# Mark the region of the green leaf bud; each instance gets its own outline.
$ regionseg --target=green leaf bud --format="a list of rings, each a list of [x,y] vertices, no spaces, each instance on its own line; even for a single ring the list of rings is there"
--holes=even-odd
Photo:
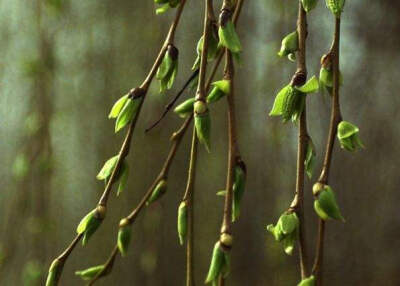
[[[281,45],[281,48],[278,54],[281,57],[285,57],[290,55],[291,54],[292,54],[292,58],[296,56],[294,54],[297,50],[298,52],[298,35],[297,31],[294,31],[283,38]]]
[[[154,189],[149,199],[147,200],[146,205],[148,205],[159,199],[167,190],[167,182],[165,179],[161,179],[163,180],[160,180]]]
[[[316,154],[315,147],[313,143],[311,138],[309,138],[307,143],[306,154],[304,163],[307,175],[311,180],[313,172],[313,171],[315,164],[315,160]]]
[[[208,152],[210,152],[210,138],[211,124],[211,120],[209,112],[206,103],[200,100],[197,100],[194,105],[194,114],[196,133],[200,143],[204,144]]]
[[[353,152],[357,150],[357,149],[364,148],[364,146],[362,142],[359,137],[359,128],[349,122],[345,121],[341,121],[338,126],[338,134],[337,134],[341,147],[342,148],[348,151]]]
[[[242,49],[240,41],[238,36],[235,30],[235,27],[231,19],[231,13],[229,10],[223,9],[220,15],[219,21],[220,25],[218,32],[219,37],[220,41],[220,45],[227,48],[228,49],[233,53],[239,53]]]
[[[78,277],[79,275],[81,279],[86,280],[91,280],[97,276],[100,272],[102,272],[105,266],[103,265],[99,265],[97,266],[91,267],[87,269],[79,271],[76,271],[75,273]]]
[[[179,239],[180,244],[183,245],[186,238],[187,230],[187,206],[188,208],[186,201],[182,201],[179,206],[178,211],[178,216],[177,227]]]
[[[314,286],[315,284],[315,278],[312,274],[311,276],[302,280],[298,285],[299,286]]]
[[[127,252],[130,243],[131,237],[131,228],[129,220],[125,218],[120,221],[119,226],[118,238],[117,245],[120,252],[122,256],[125,256]]]
[[[221,273],[223,266],[224,266],[225,258],[224,252],[221,246],[219,240],[214,246],[210,265],[208,273],[206,278],[205,283],[209,283],[212,282],[218,278],[218,277]]]
[[[233,187],[233,191],[232,212],[232,221],[234,222],[239,218],[240,214],[240,204],[245,190],[246,178],[246,167],[243,161],[239,160],[240,161],[236,164],[234,172],[235,172],[234,176],[235,179]]]
[[[269,115],[272,116],[282,116],[283,122],[287,122],[289,120],[296,122],[300,116],[304,108],[305,100],[305,93],[301,92],[296,88],[290,85],[287,85],[279,92],[275,99],[273,107]]]
[[[193,112],[194,107],[193,107],[195,102],[195,98],[189,98],[177,106],[174,110],[175,113],[178,114],[179,117],[184,118],[185,118],[191,115]]]
[[[114,156],[105,162],[105,163],[100,171],[97,175],[96,178],[99,180],[105,180],[110,177],[115,168],[116,165],[119,158],[119,155],[115,155],[117,156]]]
[[[106,213],[106,209],[104,206],[99,205],[97,208],[88,213],[80,222],[77,228],[77,233],[79,234],[83,234],[83,237],[82,244],[85,245],[94,232],[97,230],[104,218]]]
[[[127,184],[129,172],[129,165],[124,161],[121,168],[120,173],[119,183],[117,192],[117,196],[119,196],[122,191],[125,190]]]
[[[283,246],[284,250],[288,255],[292,254],[298,235],[298,231],[300,222],[295,212],[286,212],[282,214],[277,223],[275,227],[273,224],[267,226],[267,230],[272,233],[276,241],[281,242]]]
[[[345,4],[345,0],[326,0],[326,4],[327,6],[336,17],[336,18],[340,18],[342,12]]]
[[[136,115],[137,112],[142,101],[142,97],[135,98],[131,97],[129,97],[126,101],[124,106],[120,112],[116,120],[115,127],[115,133],[116,133],[126,126],[129,123],[133,120]]]
[[[324,189],[319,192],[314,202],[314,208],[319,217],[324,220],[333,219],[340,220],[344,222],[345,221],[341,213],[336,200],[336,197],[333,191],[330,186],[326,185],[325,185]]]
[[[46,281],[46,286],[54,286],[58,285],[58,282],[60,278],[64,264],[65,263],[59,260],[60,259],[55,259],[52,263],[49,269],[48,275]]]
[[[157,71],[156,78],[161,81],[160,82],[160,91],[161,93],[165,91],[166,90],[171,88],[174,82],[178,69],[178,59],[179,53],[178,49],[174,46],[170,44],[169,46],[168,44],[167,50],[164,55],[163,60],[159,67]]]
[[[213,88],[207,97],[207,103],[212,103],[216,102],[226,95],[229,94],[230,90],[230,81],[228,80],[221,80],[212,83],[213,87]]]
[[[311,10],[315,8],[318,2],[318,0],[301,0],[302,2],[303,7],[304,9],[307,13],[311,11]]]
[[[215,30],[212,30],[209,37],[207,53],[207,61],[209,62],[215,59],[220,49],[220,46],[218,45],[219,41],[217,33],[212,32]],[[197,57],[192,67],[192,71],[198,69],[200,64],[202,51],[203,49],[203,35],[198,41],[196,50],[197,52]]]
[[[126,94],[116,101],[111,110],[109,114],[108,118],[117,118],[122,109],[125,105],[126,101],[128,100],[129,94]]]

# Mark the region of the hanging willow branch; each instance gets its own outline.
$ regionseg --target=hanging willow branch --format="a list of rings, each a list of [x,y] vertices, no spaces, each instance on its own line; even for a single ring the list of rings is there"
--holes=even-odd
[[[131,90],[126,98],[135,99],[140,99],[135,116],[131,120],[129,124],[128,130],[119,153],[118,157],[113,170],[108,180],[104,191],[99,201],[97,206],[91,213],[93,218],[98,221],[97,227],[90,231],[94,232],[104,218],[105,216],[108,199],[114,183],[116,182],[124,160],[128,154],[133,133],[145,98],[149,87],[158,69],[159,68],[168,49],[173,43],[176,29],[179,23],[186,1],[187,0],[181,0],[174,19],[171,25],[165,41],[153,65],[143,83],[138,87]],[[47,286],[57,285],[61,277],[62,271],[65,263],[81,238],[85,236],[85,232],[79,232],[75,237],[71,243],[60,256],[57,257],[52,263],[49,270],[49,274],[46,282]]]

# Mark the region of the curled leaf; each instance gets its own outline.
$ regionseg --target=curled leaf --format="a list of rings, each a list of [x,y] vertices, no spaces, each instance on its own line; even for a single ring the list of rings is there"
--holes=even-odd
[[[160,180],[154,189],[150,197],[146,203],[146,205],[148,205],[159,199],[167,190],[167,182],[165,179],[161,179],[163,180]]]
[[[224,47],[225,47],[231,51],[233,53],[239,53],[242,49],[240,41],[235,29],[235,27],[232,21],[228,19],[228,21],[219,27],[218,36],[219,34],[220,44]]]
[[[193,112],[194,107],[193,107],[195,102],[195,98],[189,98],[177,106],[174,110],[174,112],[180,116],[181,118],[185,118],[191,115]]]
[[[125,223],[125,220],[127,219],[122,219],[120,223],[120,228],[119,228],[117,245],[120,252],[122,256],[125,256],[127,252],[130,243],[131,237],[131,225],[130,227],[129,223]]]
[[[78,277],[79,275],[81,279],[86,280],[90,280],[94,278],[103,270],[105,266],[103,265],[99,265],[97,266],[91,267],[87,269],[79,271],[76,271],[75,273]]]
[[[217,279],[220,274],[225,262],[225,257],[223,249],[222,249],[219,241],[215,243],[213,251],[210,265],[208,273],[206,278],[205,283],[209,283],[212,282]]]

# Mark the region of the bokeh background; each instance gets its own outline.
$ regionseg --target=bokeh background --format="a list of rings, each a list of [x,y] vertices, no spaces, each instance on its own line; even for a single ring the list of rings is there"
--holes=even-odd
[[[90,1],[66,0],[0,0],[0,181],[0,285],[43,285],[50,262],[70,243],[80,218],[94,207],[104,186],[94,178],[106,159],[117,153],[124,134],[113,134],[113,122],[106,118],[114,100],[142,82],[153,62],[166,34],[174,12],[156,16],[153,1],[112,0]],[[347,220],[345,224],[334,222],[327,223],[325,285],[400,285],[400,218],[399,214],[400,112],[400,68],[400,2],[351,0],[347,2],[342,22],[341,67],[345,82],[341,90],[343,117],[360,127],[366,150],[352,154],[335,147],[330,183],[337,192],[339,203]],[[296,66],[276,56],[282,37],[295,29],[297,6],[294,1],[246,1],[237,29],[244,47],[241,66],[237,70],[237,107],[240,149],[248,168],[248,186],[242,205],[242,217],[234,227],[235,242],[232,258],[232,271],[227,285],[297,285],[299,274],[297,254],[289,258],[265,230],[265,225],[274,222],[292,200],[295,183],[297,130],[295,126],[267,116],[277,91],[288,82]],[[195,47],[202,30],[203,2],[188,0],[176,37],[176,45],[180,50],[179,73],[174,88],[164,96],[158,95],[159,83],[153,82],[138,123],[128,161],[131,167],[128,189],[119,197],[111,196],[107,218],[86,247],[78,246],[66,264],[60,285],[84,285],[73,272],[104,262],[115,242],[118,221],[135,207],[159,171],[169,149],[169,135],[181,125],[181,120],[171,113],[161,125],[146,135],[143,130],[160,115],[164,106],[189,76],[195,56]],[[176,231],[177,208],[185,188],[190,136],[186,136],[171,170],[168,192],[162,200],[145,209],[134,224],[130,251],[127,257],[117,260],[112,274],[97,284],[102,285],[184,285],[185,249],[179,246]],[[222,217],[223,200],[214,194],[225,185],[227,136],[226,104],[222,101],[212,107],[212,154],[200,147],[195,199],[195,273],[197,284],[202,285],[208,267],[212,248],[217,238]],[[306,180],[306,212],[309,255],[313,257],[316,235],[317,219],[312,209],[311,187],[321,166],[329,121],[330,105],[327,95],[315,94],[308,97],[309,130],[317,148],[318,160],[313,180]],[[330,48],[333,30],[333,18],[321,0],[317,8],[309,14],[308,63],[309,75],[318,74],[320,57]],[[184,97],[193,96],[189,90]]]

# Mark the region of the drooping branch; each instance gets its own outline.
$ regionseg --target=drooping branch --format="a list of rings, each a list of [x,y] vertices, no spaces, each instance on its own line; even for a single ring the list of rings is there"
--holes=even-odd
[[[305,233],[304,201],[304,196],[305,158],[307,145],[309,138],[307,128],[306,103],[299,119],[298,134],[297,168],[296,175],[296,184],[295,199],[291,206],[296,213],[299,219],[299,238],[298,242],[299,250],[299,258],[300,262],[301,278],[304,279],[308,276],[308,266]],[[307,20],[307,15],[304,9],[301,1],[299,1],[298,8],[298,15],[297,28],[299,47],[297,55],[297,70],[292,80],[292,84],[295,86],[302,86],[306,81],[307,76],[306,57]]]
[[[107,201],[113,185],[117,180],[117,175],[121,168],[123,161],[128,154],[133,133],[146,95],[149,87],[155,75],[158,68],[161,64],[163,58],[167,50],[169,44],[173,43],[176,30],[187,0],[181,0],[174,19],[170,27],[168,34],[156,59],[146,78],[140,86],[131,90],[130,95],[134,97],[144,97],[140,104],[136,115],[131,122],[119,153],[119,157],[115,167],[105,188],[97,205],[105,208],[106,210]],[[63,253],[54,260],[52,265],[60,264],[54,284],[58,284],[61,276],[63,266],[71,253],[79,241],[83,236],[82,232],[81,234],[77,234],[68,247],[63,252]]]
[[[340,17],[336,17],[335,26],[334,38],[331,50],[327,56],[332,61],[333,81],[332,98],[331,115],[328,139],[327,142],[323,166],[321,172],[318,182],[327,186],[329,178],[329,173],[331,165],[333,150],[338,125],[342,119],[340,108],[339,96],[340,80],[339,60],[340,52],[340,24],[341,22]],[[320,286],[322,283],[322,271],[324,251],[325,221],[319,218],[318,234],[315,259],[312,271],[314,276],[316,277],[316,284]]]

